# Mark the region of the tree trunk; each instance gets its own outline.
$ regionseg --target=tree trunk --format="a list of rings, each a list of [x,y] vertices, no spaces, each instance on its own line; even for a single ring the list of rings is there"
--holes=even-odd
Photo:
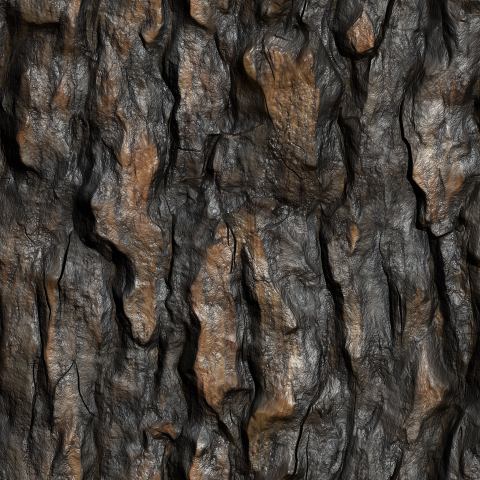
[[[480,3],[469,0],[0,0],[0,458],[0,480],[60,479],[83,480],[274,480],[281,479],[334,480],[480,479],[480,149]]]

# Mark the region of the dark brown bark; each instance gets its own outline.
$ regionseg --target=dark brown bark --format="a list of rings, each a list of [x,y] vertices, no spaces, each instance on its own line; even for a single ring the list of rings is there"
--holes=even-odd
[[[480,3],[469,0],[0,0],[0,421],[0,479],[151,479],[472,480],[480,478],[480,311],[480,86]]]

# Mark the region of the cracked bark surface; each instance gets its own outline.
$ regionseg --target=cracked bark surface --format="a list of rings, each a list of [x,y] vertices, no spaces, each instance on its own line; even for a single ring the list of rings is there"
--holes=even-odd
[[[480,141],[480,3],[473,0],[15,0],[0,0],[0,479],[151,479],[474,480],[480,478]]]

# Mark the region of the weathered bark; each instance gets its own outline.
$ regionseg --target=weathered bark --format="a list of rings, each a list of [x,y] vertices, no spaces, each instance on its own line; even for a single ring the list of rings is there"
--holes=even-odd
[[[0,0],[0,469],[0,480],[55,479],[225,479],[472,480],[480,478],[480,135],[480,3],[469,0]]]

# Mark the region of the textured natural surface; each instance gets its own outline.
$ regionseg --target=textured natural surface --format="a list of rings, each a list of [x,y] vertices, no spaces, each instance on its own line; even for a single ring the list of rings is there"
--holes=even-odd
[[[480,479],[480,75],[480,0],[0,0],[0,480],[119,480],[328,479],[361,480]]]

